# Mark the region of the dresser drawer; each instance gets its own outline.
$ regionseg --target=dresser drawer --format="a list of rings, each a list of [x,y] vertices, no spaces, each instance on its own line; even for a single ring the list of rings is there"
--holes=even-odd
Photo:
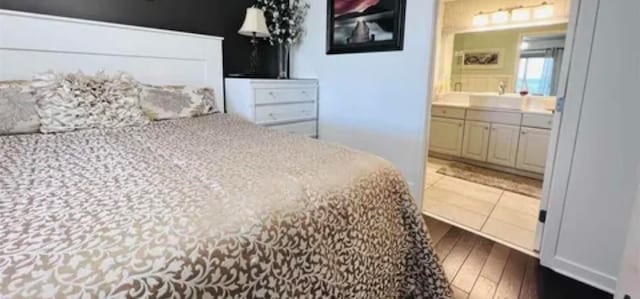
[[[526,127],[530,127],[547,129],[551,129],[553,124],[553,115],[528,114],[523,114],[522,126]]]
[[[316,137],[317,131],[317,121],[308,121],[306,122],[292,123],[288,124],[278,125],[272,125],[267,127],[274,129],[285,131],[294,134],[303,135],[311,137]]]
[[[495,111],[473,110],[468,110],[466,118],[467,120],[494,123],[508,124],[515,125],[520,125],[522,120],[522,113],[507,112]]]
[[[450,118],[459,119],[463,119],[465,118],[466,110],[463,108],[448,107],[436,105],[432,106],[432,113],[431,111],[432,116]]]
[[[255,89],[255,101],[256,105],[266,104],[283,103],[313,102],[317,101],[317,94],[315,88],[268,88],[264,89]]]
[[[284,104],[266,105],[256,106],[256,112],[255,119],[256,123],[261,125],[295,121],[308,120],[316,119],[316,103],[296,103],[292,104]]]

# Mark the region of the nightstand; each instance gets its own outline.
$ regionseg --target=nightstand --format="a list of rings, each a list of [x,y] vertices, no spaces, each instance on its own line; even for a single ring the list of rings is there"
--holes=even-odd
[[[249,121],[259,125],[281,130],[314,138],[318,138],[318,80],[298,80],[253,79],[237,78],[227,78],[225,82],[227,111],[232,114],[238,115]]]

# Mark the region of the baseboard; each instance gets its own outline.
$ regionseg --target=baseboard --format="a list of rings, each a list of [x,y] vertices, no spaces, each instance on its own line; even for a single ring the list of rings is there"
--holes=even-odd
[[[599,289],[611,294],[614,294],[617,283],[617,278],[608,275],[587,267],[582,266],[566,259],[556,256],[553,261],[553,265],[543,265],[558,273]]]

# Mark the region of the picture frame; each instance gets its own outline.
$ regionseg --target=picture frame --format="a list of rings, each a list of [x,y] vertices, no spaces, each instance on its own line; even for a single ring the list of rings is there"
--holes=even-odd
[[[495,69],[502,68],[504,64],[504,49],[479,49],[475,50],[467,50],[462,53],[462,57],[461,66],[464,69]]]
[[[327,41],[326,54],[335,54],[361,53],[387,51],[402,51],[404,46],[404,34],[406,7],[406,0],[328,0],[327,21]]]

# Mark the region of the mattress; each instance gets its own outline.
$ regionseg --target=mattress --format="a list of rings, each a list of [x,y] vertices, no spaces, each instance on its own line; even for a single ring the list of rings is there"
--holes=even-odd
[[[232,116],[218,114],[197,118],[157,122],[147,126],[102,130],[90,130],[54,135],[0,136],[0,298],[262,298],[447,298],[451,296],[450,288],[433,250],[428,232],[402,177],[389,162],[377,157],[336,145],[258,127]]]

